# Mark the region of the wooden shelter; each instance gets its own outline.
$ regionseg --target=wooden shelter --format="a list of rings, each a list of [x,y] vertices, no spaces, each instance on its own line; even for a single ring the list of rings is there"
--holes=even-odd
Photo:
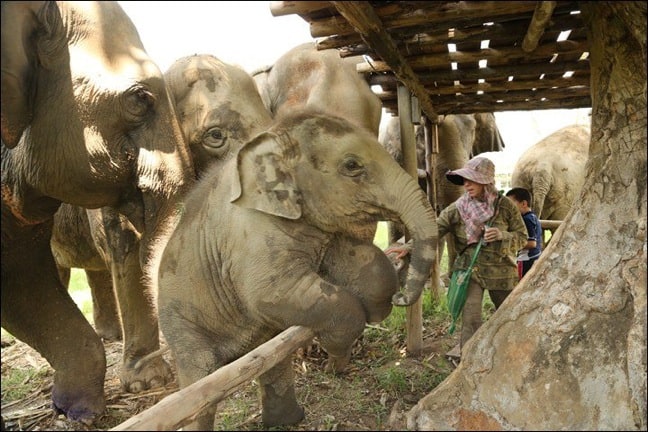
[[[520,110],[532,110],[591,107],[590,84],[589,44],[577,1],[272,1],[269,6],[273,16],[296,14],[309,23],[311,33],[319,50],[337,49],[342,57],[362,55],[365,60],[356,66],[380,98],[386,112],[399,116],[405,169],[414,177],[418,177],[413,123],[425,125],[427,191],[432,206],[436,209],[435,158],[438,151],[436,126],[441,115]],[[420,301],[407,309],[407,348],[412,355],[419,353],[422,345],[422,306]],[[439,268],[438,261],[430,273],[433,295],[439,296],[438,280]]]
[[[591,107],[590,90],[589,47],[577,2],[567,1],[342,1],[273,1],[270,7],[273,16],[297,14],[310,24],[311,33],[319,49],[338,49],[341,56],[365,55],[365,62],[357,66],[372,85],[380,86],[382,91],[377,92],[388,112],[397,113],[397,83],[405,85],[418,100],[423,113],[434,122],[437,115],[466,113]]]

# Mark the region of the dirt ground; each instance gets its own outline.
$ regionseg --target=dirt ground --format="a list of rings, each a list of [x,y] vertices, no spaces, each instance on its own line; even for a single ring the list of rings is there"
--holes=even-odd
[[[344,375],[333,375],[322,372],[326,355],[315,342],[308,350],[300,350],[294,356],[297,398],[305,409],[306,417],[300,424],[271,430],[406,430],[405,413],[445,378],[455,367],[444,355],[457,343],[457,336],[448,336],[447,325],[424,325],[424,341],[422,353],[417,357],[407,356],[403,336],[386,334],[384,338],[369,342],[366,333],[356,342],[350,366]],[[20,341],[15,340],[2,348],[2,415],[6,430],[28,430],[32,431],[53,430],[108,430],[150,407],[178,389],[175,381],[164,387],[138,394],[125,393],[121,390],[118,377],[118,369],[121,359],[122,342],[105,342],[108,367],[105,383],[107,402],[107,412],[91,426],[71,421],[50,409],[50,401],[53,372],[46,361],[35,351]],[[219,404],[214,430],[267,430],[261,421],[256,382],[252,381]],[[27,377],[22,384],[29,386],[29,392],[24,398],[13,401],[5,401],[5,377],[11,370],[35,368],[40,372]]]

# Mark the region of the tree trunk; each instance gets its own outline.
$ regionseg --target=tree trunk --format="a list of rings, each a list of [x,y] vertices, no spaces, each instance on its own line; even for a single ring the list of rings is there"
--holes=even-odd
[[[582,2],[581,6],[591,44],[592,134],[585,184],[571,211],[536,264],[496,313],[479,330],[466,346],[460,365],[442,384],[420,401],[408,414],[408,428],[426,430],[646,430],[646,368],[647,364],[646,271],[647,166],[646,143],[646,2]]]

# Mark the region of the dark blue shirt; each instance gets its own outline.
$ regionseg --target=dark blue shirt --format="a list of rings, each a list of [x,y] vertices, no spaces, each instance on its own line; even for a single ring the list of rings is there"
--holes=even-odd
[[[526,251],[528,255],[528,260],[536,260],[540,256],[542,249],[543,233],[539,219],[533,211],[530,211],[522,215],[525,224],[527,229],[528,235],[528,240],[536,242],[536,247]]]

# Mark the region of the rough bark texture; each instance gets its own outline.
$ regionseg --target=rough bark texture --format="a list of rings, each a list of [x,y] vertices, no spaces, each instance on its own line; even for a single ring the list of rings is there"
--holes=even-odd
[[[592,136],[585,185],[571,212],[540,259],[503,305],[466,345],[460,366],[439,386],[419,402],[408,414],[408,428],[425,430],[646,430],[646,325],[646,179],[646,2],[586,2],[581,4],[591,43],[592,97]]]

